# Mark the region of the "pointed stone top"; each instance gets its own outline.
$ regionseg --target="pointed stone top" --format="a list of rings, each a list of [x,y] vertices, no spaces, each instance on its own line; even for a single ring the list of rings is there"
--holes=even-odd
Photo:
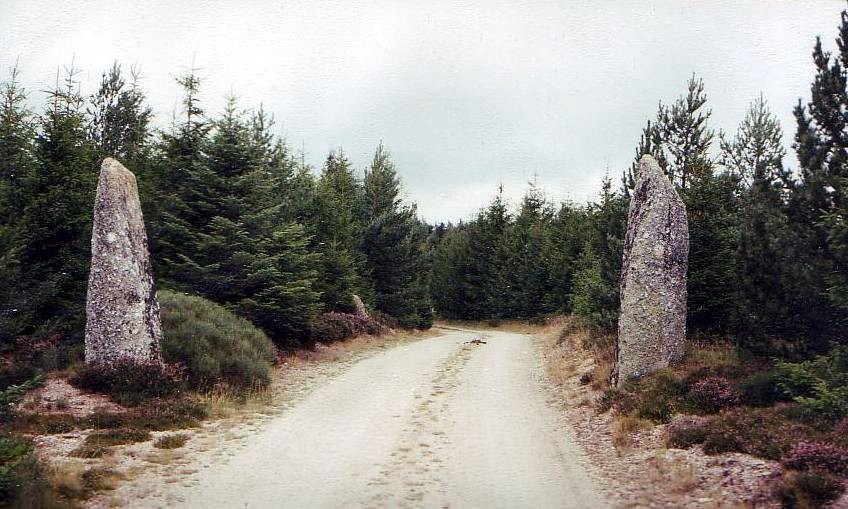
[[[129,180],[135,181],[135,177],[133,173],[121,164],[120,162],[113,158],[107,156],[104,160],[101,166],[101,178]]]
[[[658,161],[650,154],[644,154],[639,161],[639,173],[636,178],[643,178],[641,177],[650,178],[648,177],[660,178],[668,181],[667,177],[659,165]]]

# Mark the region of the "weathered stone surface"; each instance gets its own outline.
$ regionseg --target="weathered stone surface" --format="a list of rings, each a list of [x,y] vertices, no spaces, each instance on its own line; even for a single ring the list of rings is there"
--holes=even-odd
[[[359,316],[365,317],[369,317],[365,304],[359,296],[354,294],[353,296],[353,300],[355,308],[355,314]]]
[[[87,314],[85,344],[86,363],[109,363],[118,360],[128,360],[136,362],[160,362],[161,325],[148,251],[147,241],[135,176],[116,160],[107,157],[102,164],[96,195],[91,249],[92,255],[86,309]]]
[[[625,240],[620,286],[621,306],[616,361],[613,380],[619,386],[626,381],[662,369],[683,356],[686,333],[687,272],[689,243],[688,227],[685,206],[673,186],[652,156],[646,155],[639,161],[639,171],[628,214],[628,227]]]

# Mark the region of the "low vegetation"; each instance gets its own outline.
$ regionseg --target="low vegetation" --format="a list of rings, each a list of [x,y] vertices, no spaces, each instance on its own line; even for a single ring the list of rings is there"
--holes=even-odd
[[[848,415],[842,395],[848,386],[848,347],[836,345],[827,353],[802,362],[776,361],[754,355],[730,343],[704,337],[692,341],[683,360],[674,366],[616,388],[608,383],[611,363],[610,336],[599,330],[572,324],[563,333],[572,340],[578,337],[583,347],[594,353],[593,371],[583,374],[581,380],[592,384],[599,394],[594,404],[599,412],[612,412],[614,416],[611,432],[614,444],[621,449],[630,445],[632,434],[646,427],[665,425],[665,445],[670,448],[701,448],[704,454],[742,453],[779,462],[787,469],[787,474],[776,489],[777,496],[785,507],[816,507],[839,496],[848,482]]]
[[[266,387],[270,381],[271,364],[275,355],[274,345],[263,332],[251,323],[213,302],[203,298],[163,290],[158,293],[161,310],[163,333],[163,356],[167,362],[184,367],[185,379],[191,389],[204,390],[224,386],[233,389],[258,389]]]

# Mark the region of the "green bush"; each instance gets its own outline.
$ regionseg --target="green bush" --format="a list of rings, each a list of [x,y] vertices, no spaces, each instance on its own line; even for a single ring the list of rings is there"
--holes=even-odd
[[[43,382],[42,376],[37,374],[35,378],[25,381],[17,385],[11,385],[6,387],[0,391],[0,422],[6,421],[13,415],[15,406],[23,397],[28,391],[40,386]]]
[[[798,363],[778,363],[776,377],[779,387],[799,405],[799,416],[811,420],[826,420],[835,422],[848,415],[848,345],[837,345],[826,355],[819,356],[811,360]]]
[[[43,508],[59,508],[68,506],[57,495],[49,484],[33,452],[33,446],[28,440],[12,435],[0,436],[0,507]]]
[[[187,379],[193,388],[207,389],[220,385],[236,388],[265,387],[270,381],[271,362],[274,356],[274,347],[265,334],[248,321],[235,315],[220,305],[202,298],[163,290],[158,293],[161,310],[164,340],[163,354],[167,362],[180,364],[185,367]]]

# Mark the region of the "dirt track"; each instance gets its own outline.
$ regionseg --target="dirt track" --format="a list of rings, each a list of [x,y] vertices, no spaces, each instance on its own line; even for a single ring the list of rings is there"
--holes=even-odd
[[[386,350],[361,361],[319,387],[248,437],[227,462],[197,466],[201,476],[191,486],[159,485],[169,493],[172,506],[197,508],[344,507],[449,507],[470,508],[513,507],[605,507],[593,478],[585,469],[586,461],[559,412],[548,405],[540,355],[529,336],[509,333],[444,330],[444,334]],[[126,500],[130,507],[148,507],[153,500]]]

